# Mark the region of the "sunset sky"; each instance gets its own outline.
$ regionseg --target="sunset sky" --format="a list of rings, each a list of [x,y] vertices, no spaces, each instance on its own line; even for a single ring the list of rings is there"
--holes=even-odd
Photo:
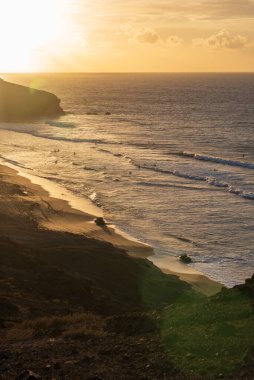
[[[0,26],[0,43],[1,49],[0,72],[30,72],[34,71],[67,72],[185,72],[214,71],[253,71],[254,64],[254,0],[0,0],[1,21]]]

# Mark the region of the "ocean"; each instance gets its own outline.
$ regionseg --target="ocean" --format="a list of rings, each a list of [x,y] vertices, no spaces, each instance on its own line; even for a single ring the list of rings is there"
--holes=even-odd
[[[155,255],[149,259],[162,268],[170,266],[170,258],[186,253],[194,259],[191,266],[212,278],[229,286],[241,283],[254,272],[254,74],[25,74],[15,75],[2,75],[3,79],[20,84],[30,85],[53,92],[61,99],[61,103],[67,114],[56,119],[48,118],[29,123],[0,123],[0,152],[2,160],[13,164],[32,174],[57,183],[82,198],[88,197],[102,209],[106,220],[137,239],[154,247]]]

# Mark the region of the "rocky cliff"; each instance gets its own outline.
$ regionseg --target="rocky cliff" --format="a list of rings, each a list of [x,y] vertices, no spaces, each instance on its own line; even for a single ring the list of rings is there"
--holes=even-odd
[[[35,89],[7,82],[1,79],[0,80],[0,121],[7,121],[14,120],[27,119],[40,116],[46,116],[58,114],[63,114],[63,110],[60,106],[60,100],[53,94],[48,92]]]

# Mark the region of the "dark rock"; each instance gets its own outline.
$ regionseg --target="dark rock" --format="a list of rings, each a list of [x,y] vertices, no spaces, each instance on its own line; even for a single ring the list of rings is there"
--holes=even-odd
[[[100,226],[105,226],[106,224],[106,223],[103,217],[98,217],[95,219],[95,223]]]
[[[93,361],[94,358],[91,356],[85,355],[81,358],[83,359],[79,362],[87,363],[91,363],[89,362]]]
[[[68,360],[64,362],[64,365],[68,366],[72,366],[76,364],[78,362],[74,360]]]
[[[180,261],[187,264],[192,262],[192,259],[186,254],[182,254],[184,255],[181,255],[179,259],[180,259]]]
[[[246,279],[245,284],[237,285],[233,288],[240,291],[244,294],[250,298],[254,301],[254,274],[250,279]]]
[[[58,370],[59,369],[61,368],[61,364],[59,362],[55,362],[54,365],[54,369]]]
[[[16,380],[40,380],[41,378],[41,376],[37,374],[32,371],[28,370],[25,370],[21,372],[21,374],[16,377]]]
[[[0,351],[0,361],[5,360],[10,356],[9,353],[8,353],[5,351]]]
[[[0,79],[0,121],[20,120],[21,119],[23,120],[35,117],[62,114],[64,113],[60,105],[60,101],[54,94],[44,91],[38,90],[4,81],[5,80]]]
[[[112,354],[112,349],[108,348],[109,349],[104,349],[100,351],[100,354],[103,355],[108,356]]]
[[[105,115],[111,115],[111,113],[109,112],[105,112]]]
[[[253,366],[254,362],[254,346],[251,346],[248,350],[244,358],[244,361],[247,365],[252,364]]]
[[[19,314],[19,308],[8,299],[3,297],[0,297],[0,322],[8,321],[9,322],[16,319]]]

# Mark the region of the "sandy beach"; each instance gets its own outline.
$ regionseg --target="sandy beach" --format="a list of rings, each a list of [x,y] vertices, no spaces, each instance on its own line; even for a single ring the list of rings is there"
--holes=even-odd
[[[1,2],[0,117],[0,380],[254,380],[254,113],[253,30],[254,0],[147,1],[12,0]]]
[[[3,289],[4,305],[8,310],[18,308],[21,318],[43,313],[54,313],[54,300],[59,300],[62,308],[66,308],[67,301],[69,313],[72,309],[71,305],[75,305],[75,310],[80,307],[102,313],[110,313],[128,310],[131,304],[135,308],[162,304],[166,300],[172,300],[191,288],[187,283],[180,280],[175,276],[169,276],[165,275],[146,259],[152,252],[151,248],[138,242],[127,239],[114,231],[113,227],[107,226],[98,226],[94,221],[95,216],[71,207],[66,200],[50,197],[48,191],[24,177],[17,174],[17,171],[5,166],[1,166],[0,206],[1,250],[1,271],[3,278],[3,284],[11,282],[12,291],[9,287]]]
[[[156,267],[148,258],[153,252],[151,247],[127,238],[114,230],[113,226],[98,226],[93,219],[102,213],[85,199],[74,199],[62,188],[56,188],[48,182],[43,183],[36,177],[18,174],[18,170],[1,165],[0,170],[0,328],[3,333],[1,337],[0,378],[14,380],[23,375],[46,379],[90,379],[98,378],[109,380],[117,378],[136,379],[138,373],[144,373],[144,379],[157,379],[161,378],[180,380],[207,378],[218,378],[218,373],[223,373],[228,353],[228,339],[232,340],[235,360],[229,370],[230,375],[224,379],[252,379],[253,370],[252,349],[253,312],[250,308],[250,300],[233,288],[219,292],[222,286],[173,258],[171,270]],[[252,297],[253,291],[252,279],[239,289]],[[199,356],[190,353],[193,345],[201,352],[202,364]],[[246,367],[238,367],[240,358]],[[221,358],[216,354],[221,346]],[[202,352],[208,352],[207,357],[202,358]],[[211,367],[216,375],[211,377]],[[216,297],[205,297],[216,293]],[[227,331],[225,337],[220,331]]]
[[[126,250],[129,255],[135,257],[145,258],[153,254],[152,248],[133,239],[124,236],[124,234],[118,233],[113,226],[107,225],[103,226],[99,226],[93,221],[98,217],[102,217],[102,210],[95,206],[87,199],[79,199],[63,188],[51,182],[18,170],[12,169],[13,165],[7,166],[1,165],[2,178],[8,178],[8,182],[16,186],[20,186],[24,188],[23,195],[27,201],[35,202],[39,205],[40,211],[35,213],[32,210],[32,216],[37,222],[39,228],[55,231],[67,232],[84,236],[90,238],[104,241]]]
[[[5,195],[6,199],[0,203],[0,214],[5,215],[13,216],[18,220],[22,219],[22,227],[18,227],[12,224],[11,227],[7,222],[7,216],[1,218],[2,234],[11,238],[15,237],[15,241],[20,244],[27,243],[31,237],[30,231],[26,228],[27,224],[27,220],[35,222],[39,230],[50,231],[57,231],[63,233],[68,233],[86,237],[86,238],[109,243],[120,249],[124,249],[130,257],[144,259],[154,254],[152,247],[137,241],[115,230],[114,226],[109,225],[99,226],[94,222],[95,218],[102,215],[102,211],[88,200],[84,199],[80,199],[61,187],[41,178],[23,172],[18,168],[14,169],[5,165],[1,165],[0,170],[1,175],[2,191],[4,190],[3,184],[7,185],[7,189]],[[216,293],[221,290],[222,285],[210,279],[186,265],[180,263],[178,259],[172,257],[170,269],[160,269],[165,273],[178,276],[182,280],[192,285],[197,291],[207,295],[211,295]],[[26,217],[26,223],[23,222]]]

